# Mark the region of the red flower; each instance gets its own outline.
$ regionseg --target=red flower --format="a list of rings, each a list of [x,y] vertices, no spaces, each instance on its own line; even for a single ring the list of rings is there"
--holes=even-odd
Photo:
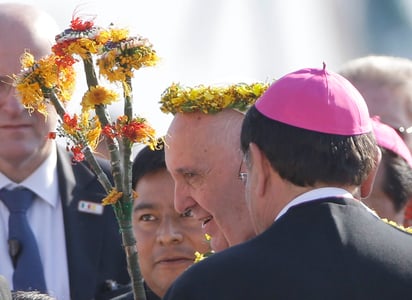
[[[72,42],[73,41],[63,41],[52,46],[52,50],[55,55],[57,56],[56,61],[57,66],[65,67],[74,65],[78,60],[71,56],[66,54],[67,49]]]
[[[83,31],[91,29],[94,25],[94,22],[92,21],[83,21],[78,17],[74,18],[73,17],[70,28],[76,31]]]
[[[56,139],[56,132],[49,132],[48,135],[48,139]]]
[[[133,122],[132,123],[124,125],[121,130],[122,136],[127,138],[132,141],[138,141],[142,136],[142,129],[143,131],[146,127],[145,124],[141,123]]]
[[[72,146],[71,149],[72,153],[74,154],[73,159],[74,162],[80,162],[84,160],[85,158],[84,153],[82,151],[82,147],[79,145],[75,145],[77,146]]]
[[[116,137],[117,134],[114,128],[112,127],[114,126],[109,125],[105,125],[102,130],[102,134],[103,134],[108,137],[112,139]]]
[[[64,124],[65,124],[69,127],[75,129],[79,129],[78,126],[78,124],[77,115],[74,115],[72,119],[69,114],[65,113],[63,119]]]

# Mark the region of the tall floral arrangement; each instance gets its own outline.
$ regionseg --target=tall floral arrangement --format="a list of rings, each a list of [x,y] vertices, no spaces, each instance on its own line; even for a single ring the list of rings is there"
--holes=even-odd
[[[52,47],[52,54],[37,61],[27,52],[21,56],[22,71],[15,76],[15,85],[24,105],[30,112],[37,111],[47,116],[49,104],[54,106],[59,116],[58,134],[67,138],[68,149],[73,152],[73,159],[78,162],[85,159],[89,164],[108,194],[102,201],[104,205],[112,205],[120,227],[135,299],[141,300],[145,298],[138,261],[136,245],[132,228],[132,208],[135,195],[131,183],[132,149],[133,143],[141,143],[156,147],[155,133],[144,118],[133,116],[133,97],[132,80],[135,71],[143,67],[153,66],[158,62],[158,57],[150,42],[141,36],[130,36],[128,30],[111,25],[106,28],[95,26],[94,21],[73,17],[69,28],[56,36],[56,42]],[[83,64],[88,88],[81,101],[81,113],[70,115],[66,110],[66,105],[72,96],[76,77],[74,65],[79,62]],[[94,155],[94,150],[104,135],[110,155],[113,184],[102,170]],[[111,120],[106,106],[122,99],[124,106],[124,113],[114,121]],[[122,96],[115,91],[98,83],[101,77],[122,88]],[[50,133],[50,138],[55,138],[55,134]]]

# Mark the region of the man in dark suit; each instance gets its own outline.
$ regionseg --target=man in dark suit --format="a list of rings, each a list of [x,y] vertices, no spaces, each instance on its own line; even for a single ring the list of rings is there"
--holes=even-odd
[[[0,191],[27,188],[34,193],[33,203],[27,210],[27,219],[36,241],[42,269],[35,276],[44,276],[47,292],[60,300],[76,300],[105,299],[116,295],[116,291],[120,285],[129,282],[124,251],[121,245],[121,237],[112,207],[104,207],[100,204],[106,193],[94,174],[85,163],[74,163],[71,156],[53,140],[48,139],[49,133],[54,131],[57,123],[57,115],[52,106],[48,106],[48,115],[46,119],[36,111],[29,114],[16,95],[11,76],[20,72],[20,57],[26,49],[33,54],[36,60],[50,53],[55,35],[60,32],[54,20],[44,12],[32,6],[14,3],[1,3],[0,9],[0,138],[2,145],[0,149]],[[15,265],[19,265],[20,253],[25,249],[18,243],[10,243],[8,222],[11,210],[5,205],[6,201],[0,197],[0,273],[7,278],[14,291],[18,285],[15,273]],[[110,168],[106,161],[99,161],[107,172]],[[27,269],[22,272],[28,274],[36,273],[34,269]]]
[[[242,127],[241,144],[247,168],[246,199],[257,237],[249,241],[216,254],[188,269],[170,288],[164,299],[168,300],[233,299],[300,299],[404,299],[412,296],[412,235],[400,228],[395,228],[379,218],[358,199],[369,195],[380,156],[373,134],[367,106],[357,90],[346,79],[324,69],[303,69],[287,75],[275,82],[247,113]]]

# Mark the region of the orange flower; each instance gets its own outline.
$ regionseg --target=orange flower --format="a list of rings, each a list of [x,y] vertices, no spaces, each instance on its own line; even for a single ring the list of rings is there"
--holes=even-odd
[[[107,196],[102,200],[102,204],[105,205],[109,205],[117,203],[117,202],[123,195],[123,193],[116,190],[118,189],[114,188],[113,188]]]

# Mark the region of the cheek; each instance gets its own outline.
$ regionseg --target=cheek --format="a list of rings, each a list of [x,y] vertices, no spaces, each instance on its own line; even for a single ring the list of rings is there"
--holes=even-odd
[[[222,199],[231,199],[235,197],[241,187],[238,182],[227,174],[219,174],[217,175],[211,175],[203,182],[202,186],[198,187],[194,192],[196,198],[200,205],[206,208],[209,207],[221,206],[227,204],[231,204],[226,202],[222,203]]]
[[[150,226],[145,227],[140,225],[143,223],[139,223],[133,216],[132,224],[133,222],[133,231],[136,242],[137,250],[140,256],[146,255],[151,253],[155,243],[156,235],[155,231],[154,226],[150,227]]]
[[[147,233],[137,229],[134,226],[134,234],[136,241],[136,245],[139,259],[139,263],[142,273],[143,277],[146,277],[148,273],[152,268],[152,255],[154,247],[154,243],[155,235],[153,234],[147,234]]]
[[[45,120],[44,116],[37,113],[35,116],[33,113],[32,117],[36,119],[36,123],[34,128],[36,132],[39,136],[47,136],[50,131],[54,131],[56,130],[57,120],[56,116],[53,114],[49,114]]]

